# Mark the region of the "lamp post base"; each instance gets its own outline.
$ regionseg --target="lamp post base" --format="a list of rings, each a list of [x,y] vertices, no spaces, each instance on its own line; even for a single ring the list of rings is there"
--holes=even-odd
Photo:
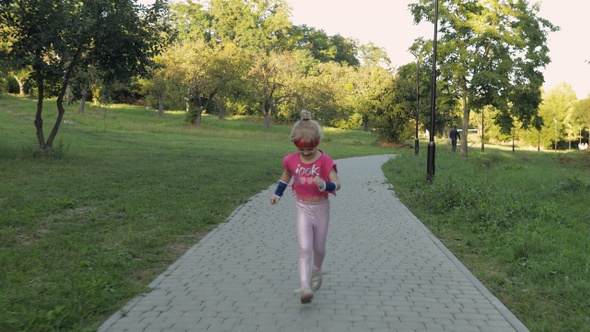
[[[434,180],[435,168],[435,145],[434,141],[430,141],[428,145],[427,167],[427,181],[432,184],[433,180]]]

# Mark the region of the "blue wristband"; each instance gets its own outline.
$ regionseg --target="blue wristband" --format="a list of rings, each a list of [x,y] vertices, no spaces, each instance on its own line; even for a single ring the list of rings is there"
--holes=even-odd
[[[287,188],[288,184],[280,180],[279,179],[277,188],[274,194],[275,196],[282,197],[285,189]]]
[[[336,191],[337,187],[336,183],[334,182],[325,182],[324,190],[327,191],[332,192]]]

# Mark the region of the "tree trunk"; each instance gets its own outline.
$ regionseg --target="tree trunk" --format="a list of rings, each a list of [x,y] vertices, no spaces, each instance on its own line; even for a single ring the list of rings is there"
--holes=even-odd
[[[265,112],[265,128],[268,129],[270,128],[271,117],[270,110],[267,112]]]
[[[59,92],[57,99],[57,104],[58,114],[55,123],[51,132],[45,144],[44,152],[49,152],[52,148],[53,143],[56,137],[63,119],[65,112],[63,105],[64,97],[66,93],[69,82],[72,72],[72,66],[71,64],[66,73],[62,82],[62,86]],[[73,60],[72,63],[76,63]]]
[[[164,113],[163,109],[164,99],[164,94],[162,93],[157,93],[158,103],[158,117],[162,117]]]
[[[218,111],[218,118],[221,119],[225,119],[226,117],[226,108],[223,102],[218,98],[217,98],[215,102],[216,108]]]
[[[195,127],[200,128],[202,124],[202,108],[199,107],[197,113],[196,112],[195,124],[194,122]]]
[[[23,96],[25,95],[24,86],[24,81],[20,79],[17,75],[13,75],[19,87],[19,96]]]
[[[41,74],[37,71],[36,79],[37,81],[37,89],[38,97],[36,114],[34,123],[36,128],[36,133],[38,140],[39,148],[43,150],[45,149],[45,140],[43,130],[43,121],[42,117],[43,101],[44,89],[43,80]]]
[[[515,152],[515,130],[513,127],[512,132],[512,152]]]
[[[73,101],[72,100],[71,86],[69,83],[66,88],[66,101],[67,105],[71,105]]]
[[[85,106],[87,91],[87,84],[81,84],[80,89],[81,87],[81,97],[78,112],[78,114],[84,114],[85,110]]]
[[[468,154],[468,150],[467,141],[468,133],[469,119],[470,111],[467,104],[467,99],[464,93],[464,97],[462,97],[463,115],[462,131],[461,140],[461,157],[466,158],[467,158]]]
[[[483,109],[481,110],[482,114],[481,131],[481,152],[484,152],[485,146],[484,137],[485,139],[485,131],[484,116],[485,110]]]
[[[63,88],[59,94],[57,100],[58,115],[56,121],[52,130],[47,140],[46,145],[46,151],[47,151],[51,150],[52,146],[53,143],[56,137],[63,119],[64,113],[65,115],[65,110],[63,106],[63,101],[65,93],[65,88]]]
[[[190,113],[189,112],[190,126],[197,128],[201,127],[202,121],[202,113],[204,109],[203,107],[196,105],[198,106],[193,105],[195,110]]]
[[[264,116],[265,120],[265,128],[268,129],[270,128],[270,111],[267,111],[267,100],[268,99],[264,98],[261,104],[261,110]]]

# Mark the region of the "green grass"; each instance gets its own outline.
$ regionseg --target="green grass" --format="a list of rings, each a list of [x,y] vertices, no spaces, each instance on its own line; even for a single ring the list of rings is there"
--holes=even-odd
[[[87,107],[86,115],[77,115],[75,105],[68,108],[56,142],[57,152],[51,157],[33,157],[37,149],[34,124],[35,101],[9,96],[0,96],[0,171],[3,177],[0,186],[0,331],[93,331],[107,318],[135,296],[145,291],[151,281],[249,198],[277,181],[282,171],[280,164],[284,155],[294,149],[288,138],[290,126],[274,126],[266,130],[261,119],[241,118],[222,120],[209,116],[204,116],[202,128],[187,128],[183,113],[170,113],[159,119],[155,111],[133,106]],[[369,132],[327,130],[321,148],[335,158],[394,152],[391,148],[380,147]],[[55,119],[55,101],[45,101],[45,119],[47,136]]]
[[[435,161],[436,169],[435,180],[432,185],[426,184],[426,152],[417,157],[407,152],[384,166],[384,170],[398,196],[437,237],[532,331],[590,331],[590,218],[588,205],[590,201],[590,153],[577,151],[567,152],[548,152],[504,151],[487,147],[485,153],[472,148],[468,159],[459,158],[459,153],[453,154],[447,145],[438,144]]]
[[[277,125],[265,130],[261,119],[242,117],[222,120],[205,115],[202,128],[187,128],[183,113],[168,113],[162,118],[156,117],[156,111],[132,106],[88,107],[86,115],[77,115],[75,106],[68,107],[58,138],[56,155],[49,157],[35,157],[34,101],[10,96],[0,96],[0,267],[0,331],[92,331],[133,297],[145,291],[148,284],[189,248],[251,197],[276,182],[282,171],[279,161],[294,148],[287,138],[291,127]],[[590,195],[590,153],[574,152],[545,153],[518,151],[514,153],[488,147],[484,154],[472,148],[468,159],[462,159],[444,144],[437,143],[435,182],[431,185],[426,183],[426,146],[421,146],[421,156],[414,156],[413,150],[381,147],[370,133],[327,129],[321,147],[335,159],[373,154],[396,153],[400,156],[384,165],[383,169],[399,197],[479,279],[533,331],[590,331],[589,239],[588,202]],[[46,135],[56,113],[54,101],[46,101]]]

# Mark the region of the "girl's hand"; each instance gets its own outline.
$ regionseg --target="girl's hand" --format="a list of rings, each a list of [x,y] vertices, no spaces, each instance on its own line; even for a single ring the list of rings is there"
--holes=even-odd
[[[321,190],[324,189],[325,185],[325,181],[321,178],[318,176],[317,175],[314,179],[314,182],[317,187]]]
[[[270,203],[273,205],[277,204],[280,200],[280,197],[279,197],[275,195],[272,195],[270,199]]]

